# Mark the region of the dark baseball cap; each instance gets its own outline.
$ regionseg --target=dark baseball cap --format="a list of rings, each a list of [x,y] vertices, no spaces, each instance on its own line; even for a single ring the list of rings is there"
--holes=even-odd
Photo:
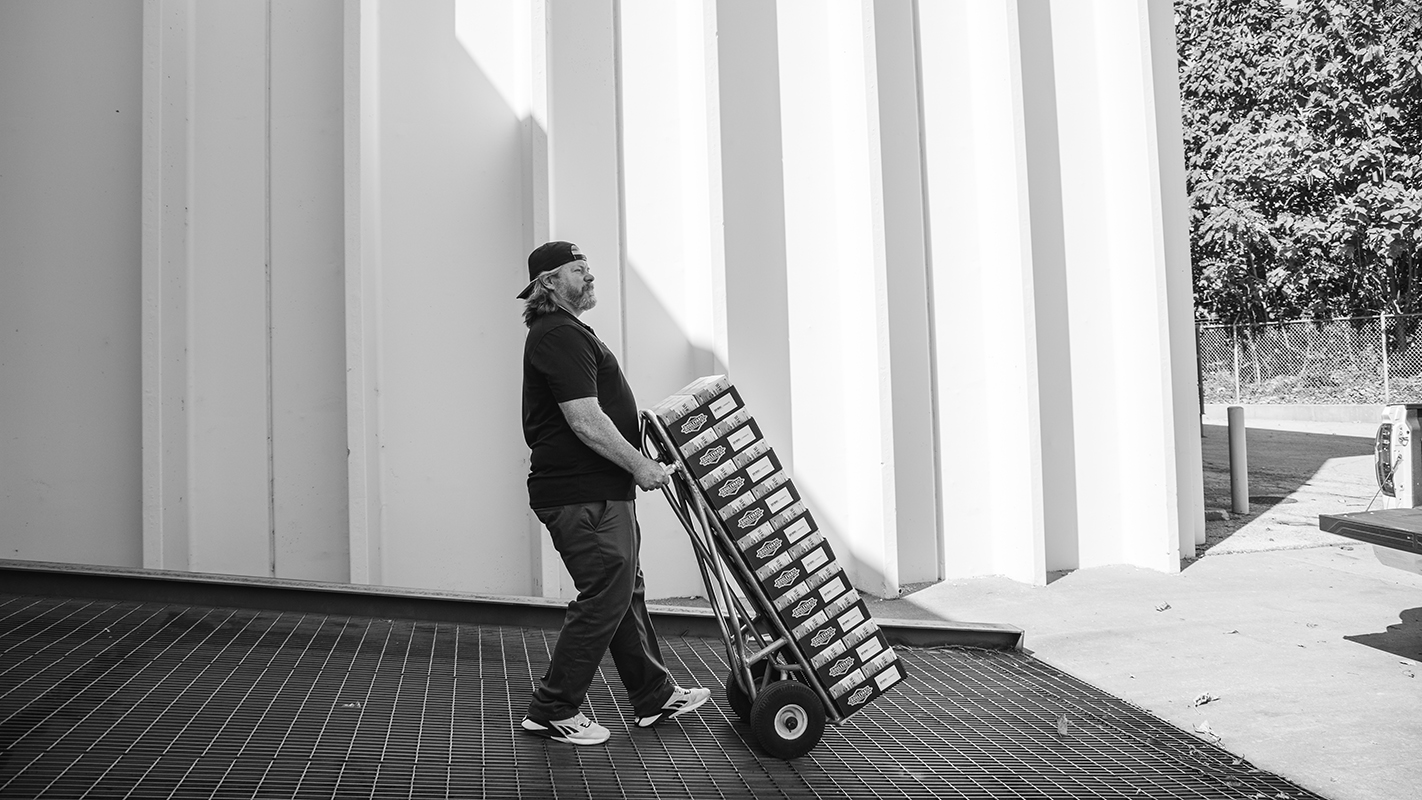
[[[533,250],[528,258],[529,282],[517,296],[518,299],[526,299],[531,292],[538,276],[546,272],[557,269],[568,263],[579,260],[586,261],[586,257],[575,244],[563,241],[553,241],[544,244]]]

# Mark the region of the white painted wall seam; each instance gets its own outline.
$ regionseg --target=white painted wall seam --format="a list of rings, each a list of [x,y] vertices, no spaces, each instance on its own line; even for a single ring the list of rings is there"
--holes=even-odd
[[[273,577],[277,575],[276,472],[275,467],[275,426],[273,336],[273,291],[272,142],[272,50],[273,0],[266,0],[264,8],[265,19],[264,54],[264,131],[263,154],[264,182],[264,241],[265,295],[264,299],[266,436],[268,574]]]

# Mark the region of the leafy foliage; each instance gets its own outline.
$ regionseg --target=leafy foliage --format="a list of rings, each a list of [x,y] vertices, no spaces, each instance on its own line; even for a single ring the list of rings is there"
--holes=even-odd
[[[1202,316],[1218,321],[1256,324],[1271,320],[1422,311],[1422,0],[1175,0],[1196,300]]]

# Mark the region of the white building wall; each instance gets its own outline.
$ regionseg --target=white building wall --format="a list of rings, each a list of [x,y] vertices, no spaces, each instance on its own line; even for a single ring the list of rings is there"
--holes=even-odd
[[[0,2],[0,322],[0,557],[135,567],[142,563],[139,376],[139,177],[142,35],[141,2],[73,2]]]
[[[20,323],[0,332],[0,398],[4,399],[3,552],[20,557],[513,594],[569,595],[565,574],[526,505],[527,454],[518,422],[522,328],[516,299],[529,248],[551,237],[577,241],[592,257],[601,303],[588,317],[620,359],[645,406],[698,375],[726,370],[741,389],[861,588],[880,595],[942,576],[1001,574],[1041,583],[1048,571],[1123,561],[1171,571],[1203,531],[1183,189],[1168,2],[896,1],[522,0],[148,2],[141,4],[4,3],[0,79],[4,317]],[[646,569],[652,597],[702,593],[687,543],[658,496],[642,495]],[[87,237],[65,235],[78,208]],[[75,63],[106,78],[74,80]]]
[[[522,227],[522,120],[455,36],[455,3],[380,2],[379,6],[379,207],[380,211],[379,374],[375,376],[382,508],[379,583],[520,595],[530,591],[525,448],[518,419],[523,328],[515,295],[526,281],[526,250]]]

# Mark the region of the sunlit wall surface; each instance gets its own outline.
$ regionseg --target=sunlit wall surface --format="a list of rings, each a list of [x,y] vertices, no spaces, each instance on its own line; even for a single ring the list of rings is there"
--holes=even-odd
[[[584,317],[617,354],[644,407],[700,375],[728,371],[796,480],[856,585],[878,596],[946,577],[1000,574],[1039,584],[1049,571],[1117,562],[1173,571],[1204,534],[1190,288],[1171,6],[1168,0],[683,0],[154,0],[106,3],[18,0],[0,8],[0,553],[13,558],[518,595],[570,596],[573,588],[525,500],[526,449],[520,428],[521,288],[527,250],[549,238],[575,241],[590,255],[601,303]],[[649,596],[704,594],[687,540],[658,495],[640,497]]]

